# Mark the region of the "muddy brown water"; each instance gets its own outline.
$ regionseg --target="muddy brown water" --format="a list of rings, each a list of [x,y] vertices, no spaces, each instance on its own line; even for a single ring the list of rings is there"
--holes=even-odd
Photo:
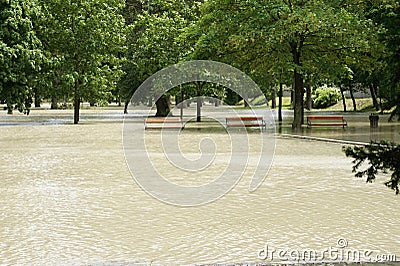
[[[82,125],[38,125],[0,126],[0,171],[1,175],[0,196],[0,264],[85,264],[108,263],[183,264],[259,262],[258,252],[267,245],[279,249],[311,249],[322,250],[336,245],[339,238],[345,239],[350,249],[371,250],[376,254],[400,254],[399,202],[400,198],[382,184],[387,177],[381,176],[375,183],[366,184],[364,180],[352,177],[351,160],[342,154],[342,144],[328,143],[305,140],[277,138],[274,162],[268,176],[258,190],[252,193],[247,192],[250,177],[247,171],[237,186],[225,196],[210,204],[191,208],[177,207],[163,203],[151,197],[141,189],[131,176],[125,162],[122,144],[122,120],[109,118],[98,121],[83,121]],[[190,180],[183,180],[173,174],[173,168],[168,168],[169,177],[183,184],[199,184],[206,181],[199,175]],[[182,141],[182,149],[195,154],[191,141]],[[190,133],[193,141],[201,139],[205,133],[195,131]],[[216,143],[224,141],[223,133],[214,133]],[[226,151],[222,150],[217,159],[222,162]],[[165,162],[155,157],[163,170]],[[249,168],[256,167],[250,161]]]

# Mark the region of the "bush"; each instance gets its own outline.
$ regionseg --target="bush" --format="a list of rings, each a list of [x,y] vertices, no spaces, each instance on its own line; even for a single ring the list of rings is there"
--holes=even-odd
[[[341,94],[339,90],[334,88],[324,87],[320,87],[322,88],[318,88],[314,91],[313,98],[313,108],[320,109],[329,107],[337,103],[341,98]]]

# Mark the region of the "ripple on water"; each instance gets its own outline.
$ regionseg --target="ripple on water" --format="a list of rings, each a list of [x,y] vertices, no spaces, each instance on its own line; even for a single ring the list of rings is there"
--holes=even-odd
[[[168,264],[178,264],[257,261],[257,251],[267,245],[284,248],[312,248],[321,249],[334,245],[339,237],[346,237],[351,248],[371,249],[400,254],[398,198],[380,183],[365,184],[363,180],[353,178],[350,160],[344,157],[339,144],[284,139],[278,139],[275,161],[268,176],[257,191],[248,194],[249,174],[256,164],[250,160],[249,170],[233,190],[216,202],[195,208],[180,208],[164,204],[154,199],[139,188],[130,175],[125,164],[121,144],[121,126],[104,123],[94,125],[68,126],[3,127],[0,142],[3,151],[0,155],[0,170],[2,174],[2,185],[0,189],[0,263],[11,264],[58,264],[63,263],[74,264],[112,262],[136,262]]]

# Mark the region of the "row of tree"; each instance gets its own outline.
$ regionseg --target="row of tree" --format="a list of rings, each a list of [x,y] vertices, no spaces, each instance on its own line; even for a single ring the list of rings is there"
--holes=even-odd
[[[28,113],[33,97],[37,105],[41,97],[48,96],[53,99],[53,108],[57,103],[57,99],[65,96],[73,101],[74,109],[74,123],[78,123],[80,100],[85,99],[92,101],[105,98],[111,91],[116,89],[116,85],[123,73],[122,66],[126,49],[126,39],[127,28],[121,11],[125,8],[125,1],[121,0],[87,1],[59,0],[1,0],[0,8],[0,100],[6,103],[9,114],[16,107],[19,111]]]
[[[113,98],[121,98],[128,102],[134,91],[143,81],[159,70],[172,64],[193,59],[206,59],[219,61],[235,66],[253,78],[268,97],[275,99],[275,95],[282,96],[283,84],[294,88],[294,115],[293,128],[300,128],[303,122],[304,98],[311,99],[311,87],[323,84],[335,84],[342,92],[361,86],[370,89],[376,109],[391,110],[393,115],[400,115],[400,36],[400,3],[395,0],[377,0],[369,1],[347,0],[227,0],[202,1],[188,0],[153,0],[149,1],[129,0],[74,1],[70,0],[2,0],[0,14],[0,101],[7,103],[9,113],[15,108],[27,113],[34,97],[38,103],[42,97],[52,98],[52,107],[56,107],[58,99],[72,100],[75,112],[74,122],[78,124],[80,103],[83,99],[92,103]],[[232,98],[232,92],[218,86],[203,86],[199,84],[188,85],[174,92],[182,99],[203,94]],[[164,114],[168,100],[162,98],[157,106]]]

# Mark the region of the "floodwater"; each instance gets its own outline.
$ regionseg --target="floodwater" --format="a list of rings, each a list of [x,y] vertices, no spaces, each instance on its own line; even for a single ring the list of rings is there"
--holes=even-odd
[[[370,250],[375,254],[396,254],[400,257],[399,197],[382,184],[388,176],[380,176],[376,183],[366,184],[364,180],[355,178],[351,170],[351,159],[345,157],[340,144],[277,137],[274,162],[266,179],[255,192],[249,193],[250,169],[256,165],[250,164],[242,179],[233,190],[215,202],[197,207],[177,207],[160,202],[143,191],[131,176],[125,161],[122,143],[122,118],[112,116],[118,112],[111,112],[104,119],[83,119],[81,125],[77,126],[68,124],[5,126],[0,127],[0,171],[1,175],[0,198],[0,264],[127,264],[132,263],[181,265],[185,264],[265,262],[258,257],[259,250],[267,247],[278,249],[302,250],[307,249],[323,250],[330,247],[336,247],[338,239],[346,240],[350,249]],[[226,140],[222,132],[209,133],[191,131],[191,141],[181,141],[182,149],[194,153],[193,145],[204,136],[209,137],[215,136],[216,143],[222,146]],[[191,180],[182,180],[177,177],[174,181],[185,185],[200,184],[204,181],[199,174]],[[172,167],[169,171],[170,178],[174,178]],[[250,143],[257,143],[252,138],[250,133]],[[158,149],[156,144],[149,149]],[[157,134],[151,131],[150,136]]]

